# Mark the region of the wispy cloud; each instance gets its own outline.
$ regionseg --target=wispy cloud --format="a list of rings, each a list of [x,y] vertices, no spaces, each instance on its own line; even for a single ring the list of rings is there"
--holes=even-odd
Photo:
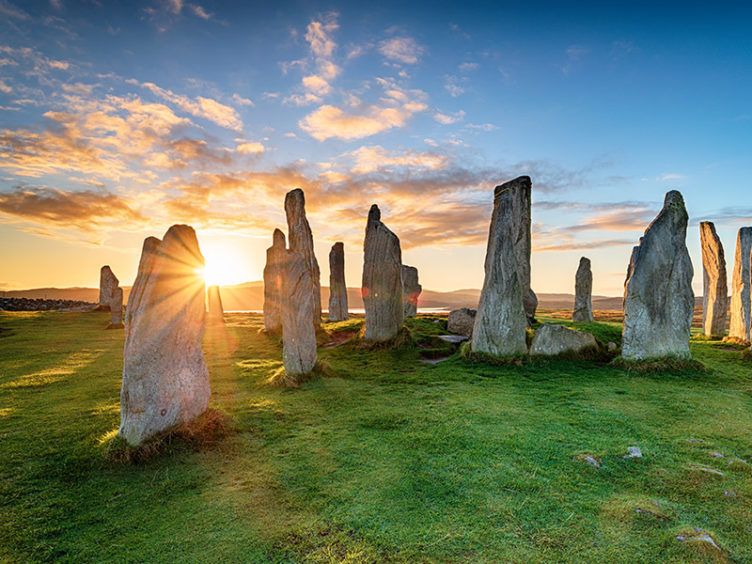
[[[425,48],[416,42],[413,38],[407,37],[394,37],[383,41],[379,44],[378,51],[389,60],[395,61],[406,64],[417,64],[425,50]]]
[[[463,120],[465,116],[465,111],[461,110],[452,114],[448,114],[440,112],[436,112],[433,116],[434,120],[443,125],[448,125],[456,123]]]

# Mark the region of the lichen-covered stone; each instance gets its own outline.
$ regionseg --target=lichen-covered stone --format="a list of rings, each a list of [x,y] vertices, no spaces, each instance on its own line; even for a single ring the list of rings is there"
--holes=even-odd
[[[477,311],[475,309],[465,308],[462,308],[450,311],[448,316],[447,329],[452,333],[465,336],[469,338],[472,337],[473,328]]]
[[[719,336],[725,334],[728,303],[727,274],[723,247],[712,222],[701,222],[700,226],[703,269],[703,333],[707,336]]]
[[[402,288],[403,310],[404,318],[413,318],[417,316],[417,307],[419,297],[422,291],[422,287],[419,283],[417,267],[402,265]]]
[[[381,215],[378,206],[374,204],[369,210],[364,245],[364,263],[362,283],[362,293],[365,309],[365,330],[364,339],[372,341],[384,341],[394,338],[402,328],[404,315],[402,299],[402,267],[400,243],[398,237],[381,222]]]
[[[674,356],[689,359],[689,337],[694,308],[694,296],[691,285],[693,269],[685,242],[688,217],[682,196],[677,190],[666,193],[664,207],[645,232],[638,247],[633,250],[628,279],[625,286],[622,356],[628,360],[636,360]]]
[[[329,321],[343,321],[349,319],[347,290],[345,278],[344,255],[344,246],[342,242],[336,242],[331,248],[329,256],[330,273],[329,296],[329,311],[328,313]]]
[[[592,280],[591,261],[585,257],[581,257],[575,279],[575,301],[573,315],[573,321],[578,322],[590,322],[594,321],[591,303],[592,285]]]
[[[316,330],[310,314],[314,305],[314,286],[311,276],[310,262],[307,256],[299,252],[287,250],[282,267],[283,277],[281,318],[282,324],[283,362],[287,380],[294,384],[297,378],[310,373],[314,368],[317,358]]]
[[[474,325],[471,344],[472,350],[499,356],[512,356],[527,353],[526,330],[528,319],[523,304],[523,290],[519,262],[525,263],[524,256],[518,260],[518,255],[524,255],[524,245],[515,244],[524,231],[520,229],[526,201],[525,194],[529,202],[530,180],[526,176],[497,187],[494,192],[494,207],[490,226],[485,263],[485,276]],[[528,259],[528,277],[529,273],[529,245],[527,245]]]
[[[752,250],[752,227],[743,227],[739,229],[736,248],[734,269],[732,279],[732,293],[730,303],[730,318],[729,337],[744,342],[750,341],[750,329],[752,321],[751,297],[750,254]]]
[[[209,375],[202,351],[202,343],[205,321],[205,284],[198,272],[205,265],[194,230],[188,225],[172,225],[161,241],[151,236],[145,240],[135,282],[131,291],[126,312],[126,330],[121,398],[121,421],[119,433],[130,445],[137,446],[156,434],[193,419],[207,409],[210,397]]]
[[[213,285],[208,288],[207,296],[208,306],[208,311],[207,322],[214,324],[224,324],[224,312],[220,293],[220,289],[218,285]]]
[[[288,237],[289,249],[299,253],[304,257],[306,265],[310,272],[314,295],[311,310],[312,321],[317,328],[321,322],[321,310],[320,269],[315,254],[312,233],[306,216],[304,191],[298,188],[287,193],[285,199],[285,208],[288,227]]]
[[[96,309],[101,310],[109,310],[111,301],[116,288],[119,288],[119,281],[112,271],[109,265],[106,265],[100,268],[100,276],[99,299],[98,305]]]
[[[123,320],[123,290],[118,286],[113,291],[110,298],[109,309],[111,313],[111,321],[107,329],[119,329],[124,327]]]
[[[264,286],[264,303],[263,307],[264,319],[264,330],[271,332],[281,331],[281,307],[283,276],[282,265],[286,257],[286,244],[284,232],[275,228],[273,235],[273,244],[266,252],[266,264],[263,272]]]
[[[592,334],[579,331],[555,324],[543,324],[536,331],[531,346],[530,353],[534,355],[555,355],[567,352],[578,352],[588,348],[597,347],[597,342]]]

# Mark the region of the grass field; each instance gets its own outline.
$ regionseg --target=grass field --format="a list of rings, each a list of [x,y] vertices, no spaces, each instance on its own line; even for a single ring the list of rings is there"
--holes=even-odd
[[[319,349],[326,376],[289,390],[265,384],[282,364],[279,343],[260,332],[261,316],[229,313],[225,327],[208,327],[203,347],[212,379],[213,407],[228,414],[235,431],[202,449],[177,439],[167,442],[159,455],[138,464],[115,463],[105,455],[118,426],[123,331],[105,331],[109,313],[84,313],[0,313],[0,561],[233,562],[752,562],[752,469],[744,460],[752,463],[752,365],[738,351],[719,342],[692,338],[692,354],[709,368],[708,372],[642,373],[584,360],[537,360],[502,366],[465,360],[458,354],[434,366],[420,361],[421,352],[435,352],[442,324],[423,317],[408,324],[414,343],[397,350],[366,350],[351,342]],[[603,341],[619,339],[619,325],[596,323],[586,326]],[[359,328],[360,320],[323,327],[340,332]],[[640,447],[644,458],[622,458],[633,444]],[[695,538],[700,527],[720,548]],[[599,469],[583,461],[588,455],[603,462]]]

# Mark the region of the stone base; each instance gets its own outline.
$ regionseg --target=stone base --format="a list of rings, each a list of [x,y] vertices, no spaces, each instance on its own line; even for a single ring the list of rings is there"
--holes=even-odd
[[[124,328],[124,324],[122,323],[117,324],[109,323],[106,328],[107,330],[114,329],[122,329]]]

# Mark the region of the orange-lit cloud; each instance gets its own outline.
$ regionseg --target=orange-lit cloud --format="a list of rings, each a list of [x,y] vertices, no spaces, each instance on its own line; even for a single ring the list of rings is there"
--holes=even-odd
[[[116,225],[122,229],[122,222],[133,224],[144,224],[145,218],[122,198],[114,194],[103,191],[82,191],[68,192],[42,187],[28,187],[18,186],[10,192],[0,193],[0,212],[9,216],[33,221],[39,224],[67,228],[74,226],[83,231],[90,231],[105,225]]]
[[[378,51],[387,58],[396,61],[407,64],[417,64],[422,53],[426,50],[413,39],[409,37],[395,37],[382,41],[379,45]]]

